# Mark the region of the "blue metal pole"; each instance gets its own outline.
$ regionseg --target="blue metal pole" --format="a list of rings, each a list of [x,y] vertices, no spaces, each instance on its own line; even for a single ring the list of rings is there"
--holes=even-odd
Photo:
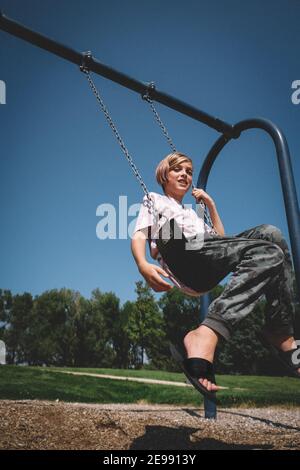
[[[235,132],[235,138],[238,138],[242,132],[248,129],[262,129],[270,135],[275,145],[282,189],[290,239],[298,293],[298,299],[300,296],[300,215],[296,189],[290,156],[288,145],[285,137],[282,132],[275,124],[268,120],[259,118],[260,119],[248,119],[238,123],[234,126]],[[228,135],[222,135],[217,140],[209,152],[202,166],[197,183],[198,188],[206,189],[207,182],[210,171],[218,155],[224,147],[231,139]],[[207,399],[204,400],[205,417],[210,418],[216,418],[217,410],[216,404]],[[210,301],[210,294],[205,294],[201,299],[200,321],[206,317]]]
[[[296,189],[288,145],[285,137],[282,131],[275,124],[268,120],[260,118],[255,119],[250,119],[239,122],[234,126],[238,134],[245,130],[256,128],[260,128],[270,135],[276,148],[277,160],[278,163],[282,190],[284,201],[291,246],[291,250],[293,259],[298,295],[299,300],[300,298],[300,215]]]
[[[234,138],[238,138],[243,130],[259,128],[267,132],[271,137],[275,145],[283,195],[290,239],[295,273],[299,299],[300,295],[300,215],[295,184],[288,146],[286,139],[281,130],[275,124],[270,121],[265,119],[249,119],[238,123],[234,126],[235,132]],[[224,147],[231,139],[228,135],[222,135],[217,140],[209,152],[202,166],[196,186],[205,190],[210,172],[214,162],[221,151]],[[210,301],[210,294],[205,294],[201,299],[200,322],[204,319],[207,314]],[[204,402],[205,410],[205,416],[209,418],[215,418],[217,412],[215,404],[206,399]]]
[[[285,137],[281,130],[273,123],[268,120],[260,118],[254,118],[239,122],[234,126],[235,132],[235,138],[239,137],[243,131],[250,129],[261,129],[268,133],[271,137],[275,146],[279,170],[287,220],[289,234],[291,245],[291,250],[295,272],[296,282],[298,293],[298,299],[300,299],[300,214],[295,183],[288,145]],[[228,136],[222,135],[217,140],[209,152],[202,166],[197,182],[197,187],[201,188],[205,190],[211,169],[217,157],[226,144],[232,139]]]
[[[83,54],[65,45],[43,35],[7,17],[0,10],[0,29],[19,38],[73,63],[80,67],[85,59],[88,66],[89,70],[133,91],[143,95],[149,91],[149,83],[142,82],[134,78],[100,62],[92,57],[87,60]],[[151,99],[201,122],[223,134],[233,136],[234,130],[232,125],[174,97],[158,90],[154,87],[151,91]]]
[[[217,417],[217,408],[216,403],[210,400],[206,397],[204,397],[204,404],[205,418],[210,419],[216,419]],[[209,293],[202,296],[201,295],[200,302],[200,321],[202,322],[205,318],[207,314],[209,305],[211,301],[211,297],[210,293]]]

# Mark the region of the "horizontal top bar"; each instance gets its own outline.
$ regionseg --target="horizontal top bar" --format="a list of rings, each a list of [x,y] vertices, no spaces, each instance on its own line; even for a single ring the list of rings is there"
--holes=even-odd
[[[57,42],[14,21],[6,17],[0,10],[0,29],[65,59],[79,66],[83,63],[84,54],[76,51],[69,47]],[[151,99],[203,123],[212,128],[230,137],[236,137],[233,126],[198,109],[184,102],[161,91],[155,89],[151,91]],[[89,61],[89,70],[121,85],[143,95],[148,91],[148,83],[141,82],[102,63],[92,57]]]

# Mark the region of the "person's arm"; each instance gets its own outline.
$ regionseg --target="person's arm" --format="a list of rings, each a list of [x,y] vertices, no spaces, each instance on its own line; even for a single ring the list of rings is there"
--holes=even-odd
[[[225,236],[225,232],[224,227],[221,220],[219,215],[215,204],[213,200],[212,201],[212,202],[207,203],[207,207],[208,207],[212,223],[214,228],[219,235],[224,236]]]
[[[147,238],[144,232],[140,230],[134,233],[131,243],[131,248],[133,256],[136,262],[138,268],[140,272],[146,281],[154,291],[158,292],[170,290],[172,287],[171,285],[163,280],[161,276],[162,275],[165,277],[169,277],[167,273],[160,267],[154,264],[149,263],[146,258],[146,246]]]
[[[212,222],[214,228],[219,235],[224,236],[225,234],[224,226],[223,225],[219,215],[214,201],[204,190],[200,189],[194,188],[192,192],[192,194],[195,198],[198,204],[202,199],[203,201],[208,208]]]

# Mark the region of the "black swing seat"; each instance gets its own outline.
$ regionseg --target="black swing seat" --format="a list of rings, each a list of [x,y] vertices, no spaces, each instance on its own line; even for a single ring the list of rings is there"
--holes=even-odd
[[[205,378],[216,385],[216,383],[213,364],[205,359],[199,358],[187,358],[185,352],[181,351],[177,348],[170,342],[170,350],[171,354],[174,359],[180,366],[182,370],[191,384],[194,388],[211,401],[216,402],[216,392],[211,392],[206,389],[199,381],[200,378]]]

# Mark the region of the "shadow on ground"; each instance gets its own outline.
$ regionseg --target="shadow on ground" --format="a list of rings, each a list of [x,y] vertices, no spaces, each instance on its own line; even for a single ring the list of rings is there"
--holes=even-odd
[[[201,438],[201,431],[197,428],[184,427],[174,428],[162,426],[146,426],[144,435],[137,438],[133,441],[130,447],[131,450],[139,450],[143,449],[148,450],[213,450],[243,450],[266,449],[273,449],[273,445],[255,443],[255,442],[247,444],[229,443],[218,439],[205,437]]]

